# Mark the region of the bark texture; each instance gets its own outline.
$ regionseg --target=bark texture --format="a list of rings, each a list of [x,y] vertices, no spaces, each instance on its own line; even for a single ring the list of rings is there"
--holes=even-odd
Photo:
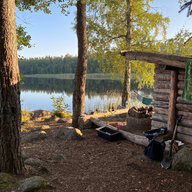
[[[7,172],[15,174],[21,173],[23,169],[23,163],[21,155],[20,137],[21,121],[20,95],[20,78],[18,65],[17,50],[16,28],[15,17],[15,0],[2,0],[0,3],[0,172]]]
[[[126,107],[126,101],[128,101],[128,107],[129,105],[129,96],[131,84],[131,62],[128,60],[126,60],[125,63],[125,67],[124,80],[122,96],[122,106]],[[126,48],[127,50],[131,50],[131,46],[132,32],[132,13],[131,8],[132,4],[132,0],[127,0],[127,26],[126,43]]]
[[[74,83],[73,102],[73,115],[72,126],[74,127],[78,127],[78,118],[80,115],[84,113],[85,105],[85,88],[86,82],[87,62],[87,43],[86,24],[86,1],[81,2],[83,1],[77,1],[77,28],[78,48],[78,59],[77,66]]]

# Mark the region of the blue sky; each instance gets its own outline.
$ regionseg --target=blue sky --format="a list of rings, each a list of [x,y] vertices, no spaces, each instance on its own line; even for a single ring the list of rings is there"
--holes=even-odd
[[[71,14],[68,16],[61,14],[61,9],[57,7],[59,6],[54,4],[50,7],[52,14],[47,15],[41,11],[32,13],[28,11],[21,12],[16,9],[16,15],[30,24],[26,24],[22,21],[16,17],[17,24],[21,24],[26,27],[27,32],[31,35],[32,39],[31,43],[36,45],[31,48],[26,48],[18,52],[18,54],[27,58],[32,57],[58,56],[60,57],[61,55],[65,56],[68,52],[71,55],[77,55],[77,37],[71,28],[72,28],[71,22],[73,22],[75,15],[76,8],[71,6],[69,10]],[[192,21],[192,16],[188,18],[186,17],[187,13],[187,9],[180,13],[178,13],[179,9],[179,4],[177,0],[154,0],[153,7],[158,7],[159,12],[162,12],[164,16],[168,16],[170,19],[170,24],[167,31],[167,37],[170,38],[174,36],[178,30],[184,27],[192,31],[191,27]]]

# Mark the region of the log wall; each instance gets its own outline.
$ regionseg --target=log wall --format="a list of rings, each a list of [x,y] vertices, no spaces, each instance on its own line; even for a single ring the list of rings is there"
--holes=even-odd
[[[177,129],[176,139],[180,140],[185,143],[192,143],[192,103],[190,102],[184,101],[181,97],[183,91],[184,85],[185,69],[173,70],[162,70],[161,66],[155,64],[155,73],[154,77],[155,81],[154,86],[154,93],[153,100],[152,104],[154,108],[154,112],[152,118],[151,129],[162,127],[167,127],[168,130],[172,132],[175,126],[175,114],[182,114],[183,116],[182,120],[181,120]]]

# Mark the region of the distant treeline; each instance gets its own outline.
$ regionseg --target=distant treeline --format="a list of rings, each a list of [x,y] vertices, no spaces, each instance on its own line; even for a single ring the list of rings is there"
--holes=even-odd
[[[52,74],[71,73],[75,73],[76,71],[77,61],[77,57],[72,56],[68,54],[64,57],[63,56],[59,57],[52,57],[50,56],[35,58],[24,59],[19,62],[19,65],[20,73],[27,74]],[[100,73],[102,72],[97,61],[93,60],[95,59],[89,57],[88,60],[87,69],[87,73]]]

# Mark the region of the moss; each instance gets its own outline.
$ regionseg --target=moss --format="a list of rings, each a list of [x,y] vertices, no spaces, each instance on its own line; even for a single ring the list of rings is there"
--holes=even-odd
[[[6,188],[12,184],[12,178],[9,174],[5,173],[0,173],[0,189]]]

